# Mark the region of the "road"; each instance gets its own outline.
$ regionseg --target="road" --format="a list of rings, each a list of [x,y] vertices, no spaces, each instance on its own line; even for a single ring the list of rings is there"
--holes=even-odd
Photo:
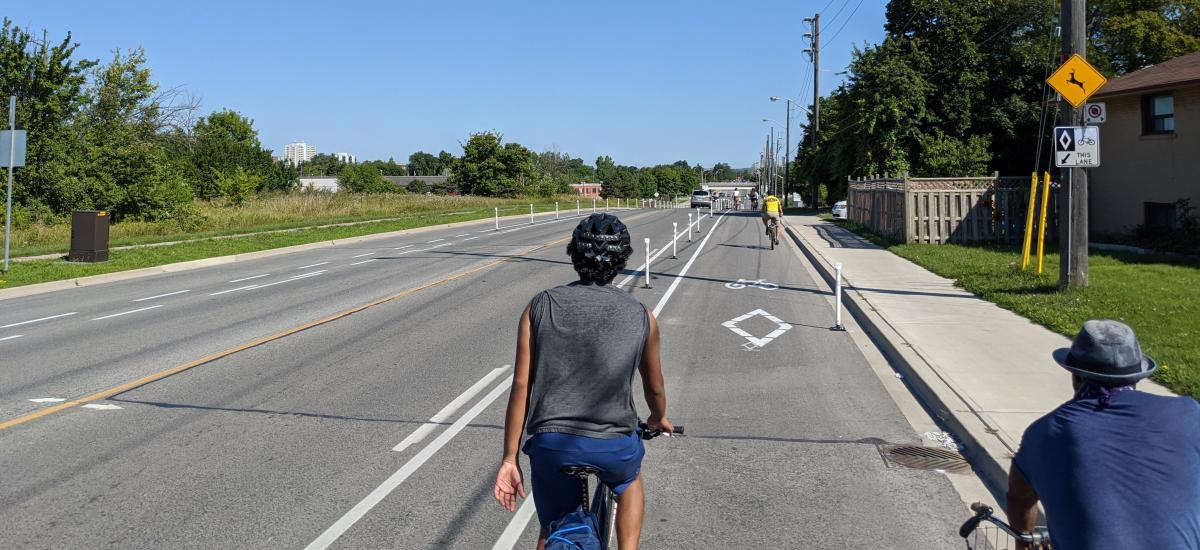
[[[528,505],[511,515],[491,501],[518,316],[528,299],[541,289],[574,280],[564,246],[572,221],[564,220],[496,232],[483,225],[434,230],[371,242],[372,247],[337,247],[0,302],[0,326],[75,312],[71,315],[0,329],[0,420],[29,420],[0,430],[0,546],[26,548],[530,548],[536,533]],[[643,470],[648,490],[644,548],[843,547],[958,548],[954,532],[965,513],[961,498],[943,472],[887,468],[876,444],[920,444],[920,437],[850,334],[828,330],[834,321],[827,289],[814,281],[790,242],[770,252],[756,217],[733,213],[709,218],[679,242],[677,260],[669,249],[673,221],[686,235],[687,210],[622,211],[635,239],[635,260],[617,283],[660,315],[670,417],[688,428],[687,437],[651,440]],[[155,374],[376,301],[376,305],[156,379]],[[126,384],[129,389],[79,407],[31,398],[76,399]],[[644,236],[652,238],[652,288],[643,288]]]

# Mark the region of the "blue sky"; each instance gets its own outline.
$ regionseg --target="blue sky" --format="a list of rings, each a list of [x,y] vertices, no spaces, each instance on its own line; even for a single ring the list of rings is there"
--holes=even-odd
[[[43,0],[33,2],[6,2],[5,13],[19,25],[60,38],[71,30],[82,57],[108,59],[113,48],[144,47],[156,80],[165,87],[182,86],[203,98],[203,112],[231,108],[253,119],[265,146],[279,153],[287,142],[303,139],[323,152],[348,151],[363,159],[404,159],[415,150],[462,152],[459,144],[473,131],[494,130],[537,151],[554,148],[591,161],[605,153],[621,164],[648,165],[684,159],[709,165],[724,161],[741,168],[756,161],[769,128],[763,117],[784,121],[784,106],[766,99],[774,94],[812,101],[803,18],[822,12],[822,92],[835,88],[854,46],[882,39],[884,0],[644,1],[401,1],[281,2],[215,0],[200,2],[125,0],[108,2]]]

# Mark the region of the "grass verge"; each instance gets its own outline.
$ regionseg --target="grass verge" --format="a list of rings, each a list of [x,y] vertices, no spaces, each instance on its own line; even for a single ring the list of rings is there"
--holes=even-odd
[[[1089,287],[1058,291],[1059,255],[1055,252],[1046,253],[1042,275],[1037,275],[1035,267],[1020,271],[1020,247],[990,245],[970,246],[947,244],[940,245],[896,244],[850,222],[837,222],[842,226],[937,274],[954,280],[958,286],[1065,336],[1074,337],[1085,320],[1103,318],[1122,320],[1134,329],[1145,352],[1157,361],[1161,367],[1153,378],[1178,393],[1200,398],[1200,292],[1200,262],[1172,257],[1093,251],[1089,258]],[[1019,345],[1013,342],[1002,345]]]
[[[212,239],[154,247],[136,248],[111,252],[109,261],[101,263],[75,263],[62,260],[36,260],[11,263],[9,275],[0,278],[0,289],[12,288],[26,285],[116,272],[200,259],[246,253],[309,243],[349,238],[379,233],[488,218],[493,217],[493,210],[489,208],[466,211],[428,212],[397,219],[368,224],[307,229],[226,239]],[[510,205],[501,209],[501,216],[528,212],[528,202],[523,206]],[[554,212],[554,204],[534,204],[535,213]],[[565,215],[574,213],[574,206],[569,210],[561,210]]]

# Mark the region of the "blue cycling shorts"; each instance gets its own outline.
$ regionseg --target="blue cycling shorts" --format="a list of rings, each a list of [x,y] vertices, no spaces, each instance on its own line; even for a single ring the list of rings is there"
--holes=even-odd
[[[550,523],[577,509],[580,505],[579,478],[561,473],[562,467],[570,465],[595,467],[598,471],[598,478],[619,496],[638,476],[644,454],[643,442],[637,433],[613,439],[602,439],[563,433],[539,433],[530,437],[523,446],[524,453],[529,456],[532,488],[541,528],[548,528]]]

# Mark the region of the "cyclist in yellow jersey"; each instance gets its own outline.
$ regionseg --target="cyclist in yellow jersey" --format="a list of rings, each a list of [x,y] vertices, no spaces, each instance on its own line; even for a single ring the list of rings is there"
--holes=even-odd
[[[776,220],[775,233],[775,239],[778,243],[780,230],[782,209],[782,205],[779,199],[773,195],[768,195],[762,202],[761,212],[762,220],[764,227],[769,227],[768,223],[772,219]]]

